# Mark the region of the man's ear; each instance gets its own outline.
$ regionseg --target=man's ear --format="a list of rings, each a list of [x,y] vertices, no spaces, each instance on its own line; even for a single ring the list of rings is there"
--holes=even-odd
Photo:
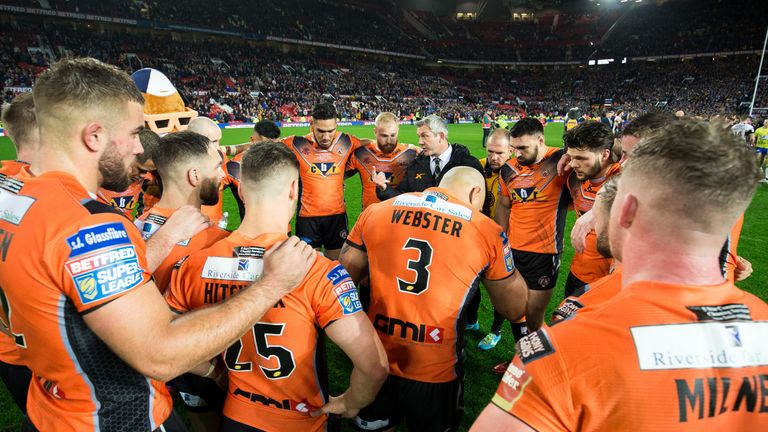
[[[197,187],[200,181],[200,177],[197,168],[190,168],[187,172],[187,179],[189,183],[192,187]]]
[[[631,194],[627,194],[625,198],[622,203],[621,207],[618,221],[620,225],[624,228],[630,228],[633,223],[637,213],[638,206],[638,202],[637,197]]]
[[[106,129],[98,122],[90,122],[86,124],[81,133],[81,139],[90,152],[95,152],[103,151],[107,144],[108,138]]]

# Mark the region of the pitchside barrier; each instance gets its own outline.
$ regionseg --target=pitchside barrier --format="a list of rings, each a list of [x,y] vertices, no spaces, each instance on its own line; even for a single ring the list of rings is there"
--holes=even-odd
[[[218,123],[218,126],[223,129],[251,128],[255,127],[255,123],[249,122],[233,122],[229,123]],[[336,124],[339,126],[367,126],[374,125],[375,121],[340,121]],[[310,127],[310,122],[276,122],[277,126],[281,128],[302,127]],[[547,123],[564,123],[561,118],[547,120]],[[416,121],[406,120],[400,120],[398,124],[414,124]],[[460,120],[458,124],[471,124],[476,122],[469,120]],[[517,118],[511,118],[510,121],[517,121]]]

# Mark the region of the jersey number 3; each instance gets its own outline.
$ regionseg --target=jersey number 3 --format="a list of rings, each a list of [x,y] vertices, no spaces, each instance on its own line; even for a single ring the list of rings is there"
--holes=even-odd
[[[408,281],[398,278],[397,279],[399,291],[411,294],[419,295],[428,289],[430,274],[428,269],[432,262],[433,254],[433,249],[429,242],[424,240],[409,238],[403,247],[403,250],[415,249],[419,252],[418,259],[414,260],[408,260],[407,268],[415,272],[416,276],[414,280]]]

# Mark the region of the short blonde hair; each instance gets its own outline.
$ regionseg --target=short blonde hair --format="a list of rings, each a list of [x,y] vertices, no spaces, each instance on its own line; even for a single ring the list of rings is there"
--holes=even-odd
[[[384,123],[394,122],[394,123],[398,124],[398,117],[394,114],[390,112],[380,112],[375,119],[375,124],[376,126],[380,126]]]

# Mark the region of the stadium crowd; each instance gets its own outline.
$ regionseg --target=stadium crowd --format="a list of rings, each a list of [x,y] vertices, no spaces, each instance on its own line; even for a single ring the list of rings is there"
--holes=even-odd
[[[307,53],[287,53],[265,46],[255,46],[234,41],[208,41],[204,44],[191,43],[161,34],[135,34],[112,30],[103,32],[85,27],[51,23],[41,26],[36,33],[31,23],[19,20],[21,26],[0,32],[3,45],[0,49],[0,82],[6,87],[29,87],[50,61],[46,53],[28,49],[39,45],[40,40],[47,41],[56,55],[88,55],[122,67],[130,73],[144,66],[161,70],[175,82],[194,109],[221,122],[244,121],[263,118],[279,121],[294,117],[305,117],[314,104],[331,94],[338,98],[342,119],[372,120],[381,109],[393,112],[404,118],[435,113],[450,118],[477,120],[487,108],[516,115],[524,102],[529,113],[557,116],[574,107],[596,114],[606,102],[625,109],[642,111],[659,106],[706,115],[739,113],[740,103],[751,99],[751,80],[759,58],[750,56],[645,62],[616,63],[606,66],[532,67],[515,69],[492,67],[474,70],[429,67],[409,61],[396,62],[353,56],[325,49]],[[11,98],[11,91],[4,90],[4,99]]]
[[[32,93],[21,94],[2,110],[2,120],[20,158],[0,167],[1,296],[0,376],[25,416],[23,431],[124,429],[174,432],[186,430],[169,393],[179,393],[193,431],[336,430],[343,415],[360,431],[388,430],[404,422],[410,430],[456,431],[463,416],[465,332],[476,330],[480,279],[494,306],[500,324],[509,319],[517,345],[514,359],[493,369],[503,377],[493,398],[475,422],[472,430],[616,430],[626,426],[671,428],[701,420],[705,399],[690,399],[703,380],[730,382],[766,372],[763,362],[735,357],[762,355],[766,330],[757,321],[768,318],[768,304],[733,285],[751,275],[751,264],[736,254],[744,214],[762,177],[749,142],[768,149],[768,130],[754,130],[746,118],[739,128],[652,110],[626,123],[616,143],[613,119],[567,123],[563,149],[545,145],[543,121],[530,116],[487,134],[487,157],[479,161],[461,144],[450,143],[446,120],[432,114],[416,122],[419,148],[398,142],[399,116],[385,111],[376,115],[373,141],[337,131],[339,112],[330,101],[312,105],[310,134],[283,137],[275,123],[265,119],[255,125],[251,143],[221,148],[221,129],[208,117],[198,117],[160,137],[156,114],[144,115],[144,106],[179,96],[149,93],[147,71],[130,75],[91,57],[61,60],[36,78]],[[737,430],[768,425],[763,414],[737,394],[759,394],[748,378],[732,396],[724,386],[718,427]],[[324,335],[337,345],[353,363],[347,390],[334,398],[327,395],[327,368],[318,343]],[[559,276],[566,213],[571,206],[579,217],[570,239],[577,251],[567,273],[564,298],[546,327],[545,314]],[[343,182],[350,175],[360,175],[364,210],[352,228],[348,224]],[[230,234],[221,201],[225,184],[233,188],[241,206],[241,225]],[[493,350],[501,334],[492,331],[478,346]],[[691,349],[720,354],[685,356],[692,337],[700,338]],[[617,391],[595,393],[595,379]],[[713,153],[731,162],[713,168]],[[296,215],[295,238],[284,231]],[[682,203],[670,206],[670,193]]]

